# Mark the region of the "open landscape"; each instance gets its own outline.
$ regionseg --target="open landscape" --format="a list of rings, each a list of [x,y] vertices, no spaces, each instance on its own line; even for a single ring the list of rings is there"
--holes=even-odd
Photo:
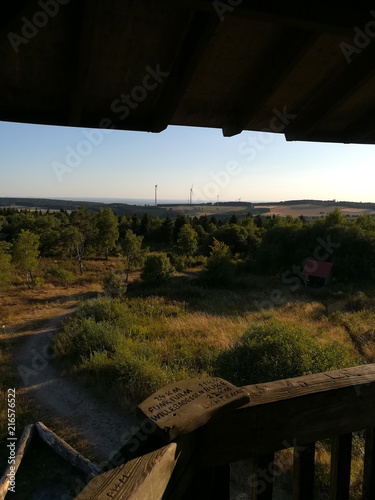
[[[5,395],[9,387],[17,386],[17,433],[29,422],[42,421],[86,456],[97,461],[108,459],[105,449],[98,453],[100,443],[87,432],[92,422],[70,421],[61,408],[33,388],[32,378],[38,374],[41,361],[22,361],[24,347],[43,331],[52,327],[51,348],[55,355],[47,363],[67,383],[78,384],[78,391],[114,412],[106,420],[122,415],[134,430],[134,408],[158,389],[172,382],[207,377],[221,377],[238,387],[375,362],[375,254],[375,220],[370,214],[348,219],[337,207],[314,222],[287,214],[283,218],[271,213],[262,217],[247,212],[220,220],[214,216],[191,217],[178,212],[175,218],[154,218],[148,215],[116,216],[110,208],[92,212],[83,206],[69,212],[62,210],[54,212],[8,208],[1,209],[0,277],[1,367],[1,440],[6,440]],[[307,259],[316,256],[333,264],[333,278],[329,287],[307,287],[303,272]],[[320,498],[328,498],[329,470],[329,443],[317,445],[316,487]],[[359,499],[364,450],[362,435],[357,434],[355,443],[351,483],[351,498]],[[290,494],[290,453],[287,449],[277,460],[284,473],[278,482],[281,498]],[[65,321],[51,323],[64,313]],[[58,393],[61,400],[68,396]]]

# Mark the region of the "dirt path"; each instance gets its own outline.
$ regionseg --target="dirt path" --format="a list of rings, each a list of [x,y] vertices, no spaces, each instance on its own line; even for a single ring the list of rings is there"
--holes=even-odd
[[[64,318],[71,314],[71,310],[46,322],[44,326],[38,333],[29,335],[26,341],[15,351],[14,364],[15,372],[19,374],[20,383],[19,392],[24,394],[29,401],[38,407],[38,412],[47,419],[59,422],[64,429],[68,429],[67,436],[63,436],[69,443],[69,432],[80,440],[87,441],[91,446],[91,450],[97,460],[108,460],[111,454],[119,450],[122,445],[120,438],[125,433],[133,433],[132,427],[137,427],[137,422],[129,416],[122,416],[96,400],[81,386],[71,379],[62,375],[53,361],[55,355],[50,346],[51,339],[56,333]]]

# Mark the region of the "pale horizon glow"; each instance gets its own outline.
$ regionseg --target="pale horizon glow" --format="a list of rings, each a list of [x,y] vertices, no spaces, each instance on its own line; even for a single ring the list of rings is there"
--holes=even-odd
[[[158,183],[158,200],[188,200],[192,184],[195,201],[225,201],[274,202],[299,199],[375,202],[373,187],[375,176],[373,172],[375,146],[296,142],[287,142],[283,135],[246,132],[231,138],[223,138],[221,130],[170,126],[160,134],[120,131],[97,131],[88,129],[31,125],[0,122],[0,197],[59,198],[100,198],[153,200],[154,186]]]

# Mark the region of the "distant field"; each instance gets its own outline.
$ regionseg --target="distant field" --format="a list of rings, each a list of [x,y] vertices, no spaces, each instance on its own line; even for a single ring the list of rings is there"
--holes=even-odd
[[[344,215],[353,216],[358,216],[362,214],[368,214],[375,215],[375,210],[363,208],[350,208],[338,205],[334,207],[331,205],[317,205],[307,204],[285,205],[271,205],[265,206],[259,206],[255,205],[255,208],[268,208],[269,210],[268,215],[276,215],[285,216],[290,215],[297,218],[299,215],[303,215],[307,217],[315,217],[315,218],[323,216],[332,211],[337,207]]]
[[[176,212],[183,213],[187,214],[193,217],[196,216],[213,215],[218,214],[220,215],[231,214],[235,212],[241,212],[248,213],[251,209],[250,207],[242,205],[234,206],[222,205],[216,206],[218,205],[193,205],[177,205],[170,207],[163,207]]]

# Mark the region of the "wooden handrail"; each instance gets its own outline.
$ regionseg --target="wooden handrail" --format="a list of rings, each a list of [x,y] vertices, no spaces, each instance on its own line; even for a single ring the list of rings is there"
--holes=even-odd
[[[250,458],[255,455],[259,455],[290,447],[297,441],[301,443],[310,443],[330,437],[337,436],[372,427],[375,423],[375,364],[368,365],[245,387],[251,398],[250,403],[218,419],[213,420],[203,427],[197,430],[199,447],[198,458],[201,467],[220,465]]]
[[[173,465],[170,480],[164,492],[148,497],[153,500],[202,500],[229,500],[229,463],[251,458],[253,463],[253,476],[257,477],[257,471],[261,470],[260,463],[272,470],[275,451],[294,446],[294,500],[313,500],[315,442],[327,438],[333,438],[331,462],[331,498],[343,500],[349,496],[350,463],[352,431],[366,430],[365,470],[363,484],[363,500],[369,500],[374,497],[375,489],[375,440],[374,436],[375,416],[375,364],[373,364],[290,379],[243,387],[243,392],[250,394],[251,402],[239,408],[219,414],[197,429],[189,408],[189,418],[183,421],[182,431],[188,423],[194,430],[176,439],[172,437],[175,432],[168,432],[161,426],[162,433],[177,444],[176,454],[168,459]],[[251,484],[251,500],[272,500],[272,478],[264,488],[257,490],[256,483]],[[141,466],[142,475],[135,469],[137,477],[129,477],[130,484],[141,484],[147,479]],[[166,410],[168,426],[171,412]],[[158,480],[157,474],[153,474],[153,482]],[[181,415],[176,415],[177,422],[181,422]],[[155,415],[154,408],[150,408],[151,416]],[[122,496],[118,498],[134,498]]]

